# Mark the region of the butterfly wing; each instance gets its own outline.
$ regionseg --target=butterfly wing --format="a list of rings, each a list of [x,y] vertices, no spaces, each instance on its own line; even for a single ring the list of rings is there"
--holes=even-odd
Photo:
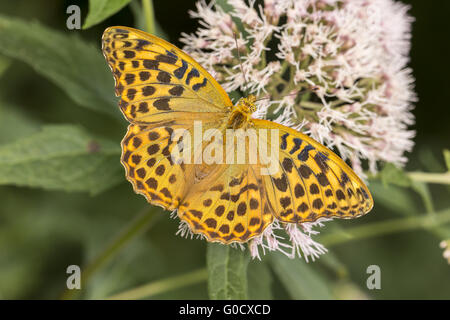
[[[322,217],[354,218],[370,211],[373,205],[373,200],[369,191],[364,183],[345,162],[330,150],[311,138],[292,129],[266,120],[251,119],[256,128],[269,128],[278,129],[279,135],[279,170],[274,175],[262,175],[267,193],[267,197],[273,211],[279,221],[294,223],[312,222]]]
[[[126,118],[131,124],[122,142],[122,156],[121,161],[125,168],[127,178],[132,184],[136,192],[144,195],[150,203],[158,205],[170,210],[177,208],[192,182],[189,177],[194,170],[190,166],[174,163],[170,155],[176,144],[171,138],[172,132],[177,129],[185,129],[193,136],[194,121],[201,121],[205,129],[224,121],[232,104],[227,94],[208,72],[185,53],[170,43],[142,31],[126,27],[110,27],[105,30],[102,39],[103,53],[114,75],[116,95],[120,96],[119,107]]]
[[[232,104],[227,94],[211,75],[188,55],[173,45],[159,38],[136,29],[125,27],[110,27],[105,30],[102,39],[102,47],[103,53],[114,75],[116,95],[121,97],[119,104],[120,108],[127,120],[133,123],[157,123],[176,118],[180,119],[189,116],[185,113],[209,113],[214,116],[223,117]]]
[[[192,144],[188,144],[183,139],[173,135],[175,130],[180,129],[188,133],[192,138],[194,134],[194,128],[193,121],[177,119],[169,122],[154,124],[142,125],[132,124],[128,127],[128,131],[122,142],[122,154],[121,161],[126,171],[126,177],[132,184],[136,193],[143,194],[150,203],[161,206],[168,210],[175,210],[179,205],[181,200],[189,189],[192,182],[192,165],[174,162],[171,155],[175,147],[188,154],[193,154],[193,148]],[[203,125],[208,125],[208,120],[204,119]],[[215,125],[217,122],[209,122],[210,125]]]
[[[179,208],[179,217],[189,224],[191,231],[202,234],[210,241],[215,241],[224,243],[239,242],[245,242],[252,238],[261,234],[266,227],[272,223],[273,216],[266,198],[266,192],[260,176],[251,165],[223,165],[217,165],[211,175],[205,178],[186,195]]]

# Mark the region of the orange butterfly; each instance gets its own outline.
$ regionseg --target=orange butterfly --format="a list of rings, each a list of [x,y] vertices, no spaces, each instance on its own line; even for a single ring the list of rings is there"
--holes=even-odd
[[[119,107],[130,124],[122,143],[122,163],[126,170],[126,175],[137,193],[143,194],[149,202],[169,210],[177,210],[179,218],[188,223],[192,232],[202,234],[210,241],[229,242],[245,242],[263,232],[275,218],[286,223],[312,222],[322,217],[354,218],[369,212],[374,204],[371,194],[361,179],[333,152],[309,137],[297,131],[270,121],[250,118],[255,108],[255,97],[251,95],[234,105],[226,93],[210,74],[187,54],[170,43],[142,31],[126,27],[111,27],[105,30],[102,40],[104,55],[114,75],[116,95],[121,97]],[[261,163],[176,163],[171,156],[175,148],[180,148],[180,141],[173,138],[174,131],[184,129],[194,137],[196,120],[202,122],[202,133],[215,128],[224,134],[227,129],[276,129],[276,144],[263,139],[268,146],[277,145],[279,170],[271,174],[261,174]],[[182,148],[195,149],[186,143]],[[235,149],[232,158],[240,156]]]

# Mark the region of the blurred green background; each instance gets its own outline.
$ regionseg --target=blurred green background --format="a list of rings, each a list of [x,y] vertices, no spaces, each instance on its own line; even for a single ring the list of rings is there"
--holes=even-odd
[[[204,299],[217,297],[214,288],[228,285],[220,279],[208,278],[207,257],[210,271],[217,250],[200,240],[187,240],[175,235],[179,223],[162,210],[148,205],[143,197],[136,195],[124,177],[119,161],[120,143],[127,126],[115,105],[112,77],[100,52],[100,39],[104,28],[114,25],[137,26],[142,19],[141,1],[135,1],[101,23],[85,30],[68,30],[66,8],[72,4],[80,5],[83,23],[89,10],[89,1],[18,0],[0,2],[0,299],[59,299],[66,288],[66,267],[74,264],[90,271],[81,291],[65,293],[66,298],[104,298],[150,283],[148,291],[130,297],[161,299]],[[315,262],[306,264],[300,259],[292,261],[280,255],[266,255],[261,261],[250,261],[244,275],[247,285],[237,298],[288,299],[332,298],[339,299],[365,298],[374,299],[450,299],[450,268],[438,243],[450,237],[448,177],[447,184],[429,184],[411,179],[410,172],[445,173],[447,169],[442,150],[449,148],[450,80],[448,45],[450,3],[446,1],[402,1],[411,4],[410,14],[416,19],[413,25],[411,59],[419,100],[414,110],[417,135],[413,152],[407,155],[410,160],[404,172],[388,166],[379,177],[371,178],[369,186],[375,198],[375,209],[368,215],[356,220],[328,222],[317,239],[329,249],[329,253]],[[181,32],[192,33],[198,26],[197,21],[189,18],[188,10],[195,8],[195,1],[178,0],[165,1],[155,0],[154,11],[157,22],[169,41],[181,47],[178,39]],[[366,286],[368,265],[378,265],[381,269],[381,290],[369,290]],[[152,221],[137,235],[127,236],[126,232],[143,225],[143,221]],[[87,169],[89,163],[106,169],[97,176]],[[227,250],[220,254],[241,259],[243,254]],[[230,264],[224,272],[232,274],[238,267]],[[47,66],[54,67],[54,74],[46,73]]]

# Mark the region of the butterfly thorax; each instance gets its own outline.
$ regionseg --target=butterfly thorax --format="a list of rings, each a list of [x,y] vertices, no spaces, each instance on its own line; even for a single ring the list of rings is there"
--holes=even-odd
[[[243,127],[249,120],[253,112],[256,111],[256,106],[255,104],[256,98],[254,95],[250,95],[247,97],[241,98],[236,105],[232,108],[230,116],[228,122],[227,127],[230,128],[237,129]]]

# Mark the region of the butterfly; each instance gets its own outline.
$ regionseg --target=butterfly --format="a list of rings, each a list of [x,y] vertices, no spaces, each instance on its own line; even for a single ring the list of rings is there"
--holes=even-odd
[[[186,53],[164,40],[139,30],[127,27],[108,27],[102,36],[102,51],[112,71],[115,81],[115,94],[120,97],[119,107],[129,124],[127,132],[121,143],[122,149],[121,161],[126,171],[126,177],[132,184],[135,192],[144,195],[149,203],[160,206],[168,210],[176,210],[179,218],[187,223],[193,233],[203,235],[208,241],[226,243],[247,241],[261,234],[276,219],[284,223],[300,224],[306,222],[313,222],[321,218],[354,218],[369,212],[373,205],[372,196],[364,183],[345,162],[330,150],[308,136],[288,127],[266,120],[252,118],[251,114],[256,108],[254,95],[242,98],[235,106],[225,91],[211,75]],[[174,161],[171,155],[175,147],[180,148],[180,141],[173,138],[174,131],[181,128],[194,135],[195,123],[201,121],[203,131],[214,129],[224,132],[228,128],[276,129],[276,136],[279,170],[271,174],[261,174],[259,163],[187,163]],[[186,143],[182,148],[194,148]]]

